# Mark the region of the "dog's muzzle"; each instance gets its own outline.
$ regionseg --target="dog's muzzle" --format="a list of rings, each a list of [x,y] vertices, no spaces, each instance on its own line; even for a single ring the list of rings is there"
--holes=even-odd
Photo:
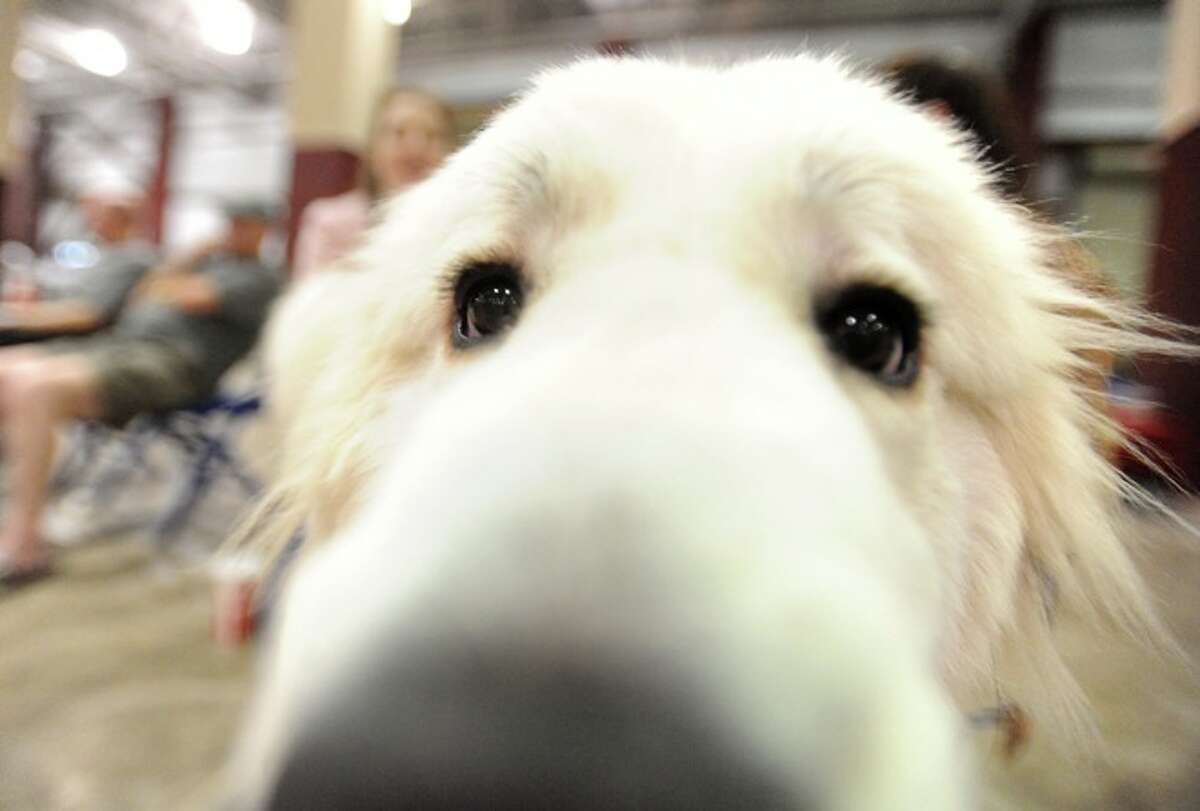
[[[302,567],[289,590],[239,768],[258,772],[257,804],[268,809],[818,809],[822,811],[959,811],[963,806],[958,720],[937,683],[933,658],[938,592],[931,552],[889,484],[868,435],[820,364],[789,356],[786,376],[765,342],[762,351],[733,356],[699,350],[682,365],[673,343],[638,367],[616,361],[570,362],[516,381],[498,364],[448,393],[395,465],[384,472],[354,523]]]

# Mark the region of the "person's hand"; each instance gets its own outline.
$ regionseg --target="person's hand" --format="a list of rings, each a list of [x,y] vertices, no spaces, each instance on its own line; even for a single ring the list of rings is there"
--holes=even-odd
[[[158,271],[143,280],[134,293],[135,300],[140,302],[153,301],[192,313],[207,313],[217,306],[218,301],[216,291],[202,275],[191,273],[170,273]]]
[[[177,280],[186,278],[202,263],[215,254],[228,250],[229,246],[229,233],[223,233],[217,237],[201,242],[186,250],[171,257],[142,278],[129,295],[130,301],[159,300],[171,304],[182,304],[181,296],[186,294],[180,292],[183,287]]]
[[[147,275],[137,287],[132,295],[135,300],[142,301],[159,301],[169,304],[178,304],[181,292],[189,278],[189,274],[180,272],[167,272],[160,270]]]

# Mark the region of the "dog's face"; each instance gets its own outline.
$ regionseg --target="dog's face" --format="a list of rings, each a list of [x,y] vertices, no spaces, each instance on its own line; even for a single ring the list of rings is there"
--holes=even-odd
[[[320,796],[327,807],[710,807],[848,809],[963,808],[963,723],[951,700],[994,678],[990,665],[1002,643],[1043,647],[1049,586],[1069,595],[1100,587],[1136,603],[1138,585],[1113,537],[1101,492],[1111,480],[1089,437],[1086,399],[1072,388],[1076,348],[1089,301],[1053,276],[1042,235],[996,198],[954,132],[831,63],[789,58],[718,70],[634,61],[595,61],[550,74],[432,179],[397,202],[349,273],[322,278],[287,303],[273,333],[274,398],[286,421],[283,493],[307,514],[321,547],[292,581],[238,766],[249,795],[278,809]],[[1058,487],[1076,496],[1067,506],[1046,497]]]

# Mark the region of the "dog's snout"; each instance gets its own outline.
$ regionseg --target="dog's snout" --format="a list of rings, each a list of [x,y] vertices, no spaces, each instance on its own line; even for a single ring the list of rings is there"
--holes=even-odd
[[[802,809],[808,806],[773,783],[682,691],[649,677],[598,664],[509,650],[424,653],[409,650],[386,666],[355,673],[352,683],[340,684],[307,720],[286,756],[268,808],[274,811],[312,809],[506,809],[693,809],[697,808]]]
[[[662,381],[678,398],[624,387],[603,408],[560,382],[560,397],[535,397],[524,377],[494,388],[496,399],[469,420],[438,413],[404,449],[405,461],[380,475],[377,493],[336,542],[316,552],[293,577],[277,631],[274,691],[261,696],[244,749],[247,764],[267,764],[267,772],[245,777],[246,793],[268,809],[342,808],[795,809],[882,811],[962,809],[952,750],[954,723],[928,665],[927,613],[935,607],[929,561],[851,412],[822,409],[802,433],[787,432],[784,420],[761,419],[760,398],[730,394],[716,414],[690,412],[687,382]],[[786,395],[797,412],[823,379],[812,369],[808,391]],[[763,475],[781,453],[791,460],[786,475]],[[449,484],[470,507],[448,507],[444,495]],[[339,632],[326,640],[313,630],[331,626]],[[829,453],[814,453],[817,430]]]

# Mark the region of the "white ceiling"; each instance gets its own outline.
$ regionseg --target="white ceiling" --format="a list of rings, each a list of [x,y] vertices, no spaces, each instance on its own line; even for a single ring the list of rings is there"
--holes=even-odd
[[[1151,132],[1157,118],[1162,3],[1155,0],[415,0],[413,16],[401,32],[399,75],[404,81],[420,83],[458,103],[494,102],[521,87],[530,73],[606,42],[629,44],[643,52],[691,50],[703,57],[794,47],[836,48],[869,60],[903,47],[960,48],[985,63],[999,61],[1019,24],[1034,9],[1051,7],[1076,12],[1064,15],[1051,45],[1046,132],[1054,138],[1102,129],[1114,121],[1131,134]],[[103,99],[134,101],[215,91],[237,95],[246,103],[281,107],[287,82],[286,0],[246,0],[256,13],[255,37],[248,53],[236,57],[218,53],[201,41],[194,4],[219,0],[29,0],[19,47],[42,63],[42,78],[25,83],[26,114],[66,112]],[[101,27],[121,38],[130,54],[129,69],[111,79],[95,76],[76,65],[69,49],[70,34],[87,27]]]
[[[989,23],[1003,29],[1023,19],[1033,8],[1142,8],[1162,6],[1161,0],[414,0],[414,13],[402,32],[402,60],[408,63],[436,62],[450,68],[457,57],[468,63],[490,53],[588,47],[603,43],[637,43],[720,36],[784,36],[802,31],[819,37],[824,29],[897,26],[950,20],[970,24]],[[19,44],[26,60],[35,60],[42,77],[27,83],[25,95],[31,108],[39,112],[68,108],[81,98],[123,92],[146,98],[192,89],[231,88],[252,96],[270,96],[287,84],[285,23],[287,0],[246,0],[256,13],[255,39],[248,54],[227,57],[203,44],[193,9],[196,3],[216,0],[29,0]],[[92,26],[106,29],[121,39],[130,55],[129,69],[110,80],[90,74],[74,63],[69,46],[70,34]]]
[[[254,36],[249,52],[235,57],[215,51],[202,42],[198,21],[188,0],[31,0],[22,22],[18,59],[32,61],[38,78],[24,83],[28,106],[40,112],[68,108],[81,99],[102,95],[133,94],[144,97],[167,95],[183,90],[218,86],[237,89],[250,94],[268,92],[285,77],[284,0],[246,0],[255,13]],[[102,28],[120,39],[129,55],[129,67],[119,75],[108,79],[79,68],[72,56],[71,35],[89,28]]]

